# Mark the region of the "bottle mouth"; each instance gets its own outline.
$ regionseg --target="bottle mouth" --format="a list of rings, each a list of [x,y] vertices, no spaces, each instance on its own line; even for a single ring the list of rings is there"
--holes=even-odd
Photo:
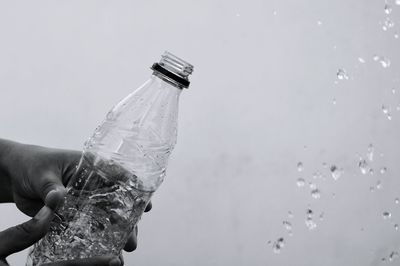
[[[151,68],[155,73],[160,75],[168,81],[174,83],[179,87],[188,88],[190,84],[188,77],[193,71],[193,65],[192,65],[180,58],[174,55],[167,51],[165,51],[161,58],[160,63],[154,63]]]

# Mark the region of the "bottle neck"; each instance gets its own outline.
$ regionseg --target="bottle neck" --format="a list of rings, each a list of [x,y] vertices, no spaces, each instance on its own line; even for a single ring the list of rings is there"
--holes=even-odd
[[[156,78],[162,81],[171,85],[176,88],[180,91],[185,87],[183,86],[182,85],[182,84],[172,78],[169,77],[157,71],[154,71],[152,77]]]

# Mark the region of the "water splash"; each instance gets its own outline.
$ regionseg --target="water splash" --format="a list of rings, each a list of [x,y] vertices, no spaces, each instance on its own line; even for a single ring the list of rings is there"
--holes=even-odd
[[[399,198],[395,198],[395,202],[394,200],[395,204],[399,204],[400,203],[400,199]]]
[[[317,226],[317,225],[313,220],[313,211],[310,209],[309,208],[306,212],[306,218],[305,222],[306,226],[309,230],[314,230]]]
[[[365,59],[361,57],[358,57],[358,61],[363,64],[366,63]]]
[[[383,23],[382,28],[384,31],[388,31],[387,30],[394,27],[395,25],[395,24],[390,18],[386,18],[384,22]]]
[[[384,12],[389,15],[392,11],[392,7],[388,4],[385,4],[384,8]]]
[[[283,249],[285,245],[285,241],[283,237],[278,238],[272,245],[273,251],[275,254],[280,254],[282,249]]]
[[[358,166],[360,170],[363,175],[367,174],[368,170],[369,167],[367,162],[366,160],[361,158],[358,164]]]
[[[382,105],[382,111],[384,114],[388,114],[389,112],[388,107],[384,105]]]
[[[399,258],[399,253],[396,251],[392,251],[390,255],[389,256],[389,261],[391,262]]]
[[[387,172],[387,168],[386,167],[382,167],[380,170],[381,175],[382,174],[385,174]]]
[[[298,178],[296,182],[297,186],[300,187],[304,187],[306,182],[305,181],[303,178]]]
[[[374,148],[373,144],[369,144],[367,150],[367,157],[369,161],[373,161],[374,155]]]
[[[304,166],[302,162],[298,162],[297,164],[297,168],[298,172],[302,172],[304,170]]]
[[[316,189],[311,190],[311,196],[315,199],[319,199],[321,197],[321,193],[319,189],[318,188],[314,188]]]
[[[349,77],[344,69],[338,69],[337,74],[336,74],[338,79],[341,80],[348,80],[349,78]]]
[[[384,220],[387,220],[391,218],[391,213],[387,211],[383,212],[382,216]]]
[[[287,231],[289,235],[290,236],[292,236],[293,235],[292,230],[292,225],[291,223],[287,221],[283,221],[282,223],[284,227]]]
[[[380,190],[381,188],[382,190],[382,185],[381,181],[378,180],[376,184],[376,189]]]
[[[374,55],[373,58],[373,60],[380,63],[383,68],[387,68],[390,67],[391,63],[389,59],[382,56]]]
[[[343,169],[339,169],[336,165],[332,165],[330,168],[331,175],[334,180],[338,180],[341,176],[343,172]]]

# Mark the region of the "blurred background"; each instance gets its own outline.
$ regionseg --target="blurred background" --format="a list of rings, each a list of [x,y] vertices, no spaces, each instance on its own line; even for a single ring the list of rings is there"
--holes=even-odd
[[[135,252],[125,256],[126,265],[200,266],[217,265],[294,265],[298,266],[375,265],[400,265],[400,233],[397,225],[400,221],[400,141],[400,4],[399,0],[376,1],[348,0],[324,1],[310,0],[266,1],[205,0],[201,1],[176,0],[122,1],[91,0],[81,1],[0,1],[0,137],[25,143],[79,150],[112,106],[144,82],[151,74],[150,66],[167,50],[195,65],[191,87],[181,95],[178,144],[171,158],[166,180],[153,199],[153,210],[144,216],[139,225],[139,245]],[[1,206],[0,230],[29,219],[10,204]],[[24,265],[27,251],[9,257],[10,265]]]

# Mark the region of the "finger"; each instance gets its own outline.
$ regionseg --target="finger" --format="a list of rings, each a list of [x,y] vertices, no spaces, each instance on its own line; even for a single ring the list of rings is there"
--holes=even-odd
[[[152,208],[152,203],[150,200],[146,207],[144,211],[145,212],[147,212],[151,210]]]
[[[53,172],[49,171],[44,174],[39,180],[38,184],[36,186],[37,192],[45,204],[52,209],[56,210],[62,203],[66,194],[66,190],[62,183],[61,177],[60,177]]]
[[[46,233],[49,229],[50,223],[54,216],[54,212],[48,207],[44,206],[35,217],[30,220],[26,222],[10,228],[4,231],[0,232],[0,258],[6,258],[7,256],[20,251],[32,245],[42,238]]]
[[[134,251],[137,247],[137,238],[138,228],[136,225],[135,228],[131,234],[130,235],[126,244],[124,248],[125,251],[130,252]]]
[[[124,264],[124,259],[122,253],[122,251],[120,255],[119,254],[119,259],[121,263],[121,266],[125,265]]]
[[[117,257],[108,257],[102,256],[104,257],[87,258],[83,259],[79,259],[67,261],[62,261],[60,262],[43,264],[42,266],[95,266],[120,266],[122,265],[120,259]]]

